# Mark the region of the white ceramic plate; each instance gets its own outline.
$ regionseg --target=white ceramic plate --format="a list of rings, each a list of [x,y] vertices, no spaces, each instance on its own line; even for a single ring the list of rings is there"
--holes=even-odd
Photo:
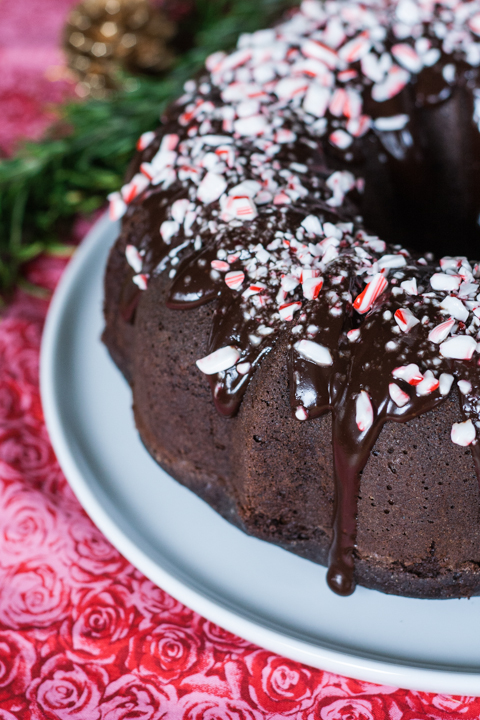
[[[100,342],[102,327],[102,278],[108,250],[119,229],[104,217],[93,229],[76,254],[55,293],[45,329],[41,357],[41,392],[47,424],[57,457],[80,502],[96,524],[124,556],[152,580],[188,606],[232,632],[280,654],[326,670],[361,679],[408,688],[456,694],[480,695],[480,599],[439,601],[404,599],[360,588],[349,598],[341,598],[328,591],[323,568],[261,541],[249,537],[226,522],[197,497],[178,484],[156,465],[140,442],[132,419],[130,390]]]

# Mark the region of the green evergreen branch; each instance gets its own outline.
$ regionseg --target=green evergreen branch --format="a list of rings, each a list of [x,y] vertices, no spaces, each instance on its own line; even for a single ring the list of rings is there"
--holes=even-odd
[[[90,214],[103,205],[107,194],[119,188],[139,135],[158,126],[160,115],[169,103],[182,93],[184,81],[199,71],[208,55],[218,49],[231,49],[240,33],[253,31],[266,26],[287,7],[292,4],[292,0],[196,0],[194,12],[185,30],[194,37],[193,47],[180,57],[172,71],[158,79],[139,77],[126,79],[123,89],[103,100],[92,99],[81,102],[69,102],[60,109],[60,118],[43,140],[25,144],[13,158],[0,161],[0,295],[5,295],[18,284],[23,264],[44,251],[60,252],[59,237],[68,230],[75,216],[79,214]],[[22,281],[24,289],[30,287]]]

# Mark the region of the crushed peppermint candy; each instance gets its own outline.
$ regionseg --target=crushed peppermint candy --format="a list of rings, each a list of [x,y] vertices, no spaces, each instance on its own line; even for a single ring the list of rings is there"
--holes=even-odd
[[[476,439],[476,432],[475,427],[471,419],[465,421],[460,423],[453,423],[451,431],[451,439],[453,443],[464,447],[473,443]]]
[[[313,341],[309,340],[301,340],[296,342],[294,346],[298,353],[305,359],[309,360],[317,365],[326,367],[333,365],[333,359],[328,348]]]
[[[362,390],[356,398],[356,422],[358,429],[362,432],[368,431],[373,424],[374,418],[374,413],[370,397],[366,391]]]
[[[196,365],[204,374],[211,375],[227,370],[234,366],[240,358],[240,352],[235,346],[228,346],[226,347],[222,347],[203,358],[196,361]]]

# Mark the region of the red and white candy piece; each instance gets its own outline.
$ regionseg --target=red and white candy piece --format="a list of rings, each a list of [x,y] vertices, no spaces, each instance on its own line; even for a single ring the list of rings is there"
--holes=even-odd
[[[402,390],[400,388],[397,384],[393,383],[389,383],[389,392],[390,396],[395,403],[399,407],[403,407],[410,399],[409,395]]]
[[[329,105],[329,110],[332,115],[336,117],[340,117],[343,115],[345,103],[347,102],[347,94],[345,89],[341,88],[337,88],[334,92]]]
[[[294,314],[301,309],[303,303],[299,302],[292,302],[290,303],[286,303],[280,306],[278,310],[281,320],[288,321],[293,320]]]
[[[108,195],[109,203],[109,216],[112,221],[116,221],[122,218],[125,213],[127,209],[127,205],[122,198],[119,192],[113,192]]]
[[[468,22],[468,24],[471,29],[476,35],[480,36],[480,13],[478,13],[473,16],[472,16]]]
[[[418,365],[412,363],[405,366],[396,367],[392,372],[394,378],[403,380],[409,384],[415,386],[422,382],[424,378],[422,374],[419,369]]]
[[[346,149],[352,144],[353,140],[352,136],[344,130],[340,129],[336,129],[329,137],[329,139],[332,144],[340,149]]]
[[[225,191],[227,187],[227,183],[224,177],[212,172],[207,172],[200,184],[197,191],[197,199],[206,204],[208,204],[218,200]]]
[[[155,137],[155,132],[149,131],[142,134],[138,140],[136,146],[137,150],[142,151],[146,149],[151,143]]]
[[[125,252],[126,258],[128,263],[135,273],[140,273],[143,265],[143,259],[138,250],[134,245],[128,244],[126,247]]]
[[[376,129],[382,132],[389,132],[402,130],[406,125],[408,123],[409,117],[407,114],[399,114],[397,115],[377,118],[373,123],[375,128]]]
[[[125,203],[129,204],[136,197],[142,192],[144,191],[149,184],[149,179],[144,175],[138,172],[132,179],[132,180],[121,188],[121,194],[123,199]]]
[[[395,44],[391,49],[391,53],[400,64],[407,70],[413,73],[419,73],[423,66],[423,62],[413,47],[405,43]]]
[[[282,144],[293,143],[297,138],[296,134],[292,130],[281,128],[274,133],[274,139],[275,143]]]
[[[360,337],[360,329],[353,329],[347,332],[347,337],[350,342],[356,342]]]
[[[361,314],[368,312],[371,308],[376,300],[389,284],[382,273],[377,273],[356,298],[353,304],[354,308]]]
[[[365,432],[373,425],[374,417],[374,413],[370,397],[366,391],[362,390],[356,398],[356,423],[358,428],[361,432]]]
[[[453,443],[462,446],[467,446],[473,443],[476,438],[476,432],[475,427],[471,419],[465,421],[460,423],[453,423],[451,431],[451,439]]]
[[[469,381],[465,380],[459,380],[457,383],[458,388],[460,392],[464,395],[471,393],[472,389],[472,385]]]
[[[196,361],[196,365],[204,374],[211,375],[224,371],[234,366],[238,361],[240,357],[240,352],[235,346],[226,346],[215,351],[203,358]]]
[[[234,290],[238,290],[242,285],[245,278],[245,274],[241,271],[229,271],[225,276],[225,281],[228,287]]]
[[[429,333],[428,338],[431,342],[438,344],[442,343],[448,336],[451,330],[455,323],[455,319],[451,318],[446,321],[434,327]]]
[[[416,295],[418,294],[418,290],[416,280],[415,278],[411,278],[413,279],[406,280],[400,283],[400,285],[405,292],[409,295]]]
[[[398,308],[394,314],[395,321],[402,331],[406,333],[408,332],[416,325],[420,322],[413,314],[408,308]]]
[[[323,284],[323,278],[317,277],[313,277],[309,278],[306,278],[303,280],[302,287],[304,297],[308,300],[312,300],[317,298],[322,288]]]
[[[367,31],[365,31],[345,44],[338,52],[339,57],[344,61],[350,64],[358,61],[369,52],[372,45],[372,41]]]
[[[298,420],[303,421],[307,420],[308,418],[308,412],[304,406],[300,405],[296,408],[295,412],[295,416]]]
[[[171,210],[171,214],[174,220],[178,222],[179,224],[183,223],[186,214],[190,206],[190,201],[187,199],[177,199],[172,205]]]
[[[455,336],[448,339],[440,345],[440,353],[443,357],[462,360],[470,360],[475,352],[477,343],[473,337],[468,335],[458,335],[460,336]]]
[[[318,41],[309,39],[302,44],[301,49],[302,54],[306,57],[318,60],[326,64],[328,68],[333,69],[337,67],[340,64],[338,54],[330,48]]]
[[[317,365],[324,367],[330,366],[334,363],[330,352],[328,348],[318,343],[308,340],[300,340],[293,345],[301,357],[310,361]]]
[[[132,281],[138,286],[140,290],[146,290],[147,288],[148,282],[148,278],[149,278],[148,274],[138,274],[134,276],[133,275]]]
[[[253,220],[258,214],[255,204],[249,196],[226,197],[225,200],[222,204],[221,218],[224,222],[228,222],[233,219],[246,220]]]
[[[211,267],[215,270],[219,271],[220,272],[228,272],[230,268],[229,263],[225,261],[217,259],[215,259],[211,261]]]
[[[410,73],[396,65],[393,65],[389,70],[386,77],[383,81],[373,85],[371,93],[373,100],[377,102],[384,102],[394,97],[403,90],[410,78]]]
[[[425,396],[430,394],[439,388],[440,383],[439,380],[434,377],[431,371],[427,370],[421,383],[418,384],[415,389],[417,396]]]

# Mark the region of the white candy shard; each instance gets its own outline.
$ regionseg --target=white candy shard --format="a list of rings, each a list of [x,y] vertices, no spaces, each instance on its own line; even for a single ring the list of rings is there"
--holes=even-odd
[[[448,296],[441,302],[440,306],[444,309],[454,318],[461,321],[465,322],[468,318],[469,313],[467,309],[463,303],[460,299],[452,296]]]
[[[318,118],[323,118],[325,114],[330,101],[331,94],[330,90],[315,83],[312,83],[307,92],[303,104],[303,109],[308,113]]]
[[[471,383],[468,381],[464,380],[460,380],[456,383],[461,393],[464,395],[471,393],[472,387]]]
[[[459,288],[461,281],[461,277],[457,275],[448,275],[444,273],[436,273],[431,276],[430,281],[431,287],[435,290],[450,292],[455,291]]]
[[[397,324],[403,332],[407,333],[416,325],[420,322],[413,314],[408,308],[398,308],[394,314],[394,318]]]
[[[385,117],[381,118],[377,118],[374,122],[374,127],[378,130],[383,132],[390,131],[398,131],[403,129],[406,125],[408,123],[409,117],[407,114],[400,114],[398,115]]]
[[[434,327],[429,333],[428,338],[431,342],[438,344],[442,343],[448,336],[452,328],[455,324],[455,320],[451,318],[446,321]]]
[[[347,332],[347,337],[350,342],[356,342],[360,337],[360,329],[353,329]]]
[[[155,137],[155,132],[149,131],[142,134],[137,142],[137,150],[142,151],[146,149],[151,143]]]
[[[137,274],[141,272],[143,264],[143,260],[137,248],[130,244],[126,246],[125,254],[127,261],[130,266]]]
[[[450,374],[446,373],[442,373],[439,378],[439,388],[441,396],[447,396],[451,389],[454,380],[454,376]]]
[[[475,427],[471,419],[465,421],[460,423],[453,423],[451,431],[451,439],[453,443],[462,446],[467,446],[473,443],[476,438],[476,434]]]
[[[394,383],[389,383],[389,392],[390,396],[395,403],[399,407],[403,407],[410,399],[409,395],[400,389],[398,385]]]
[[[218,200],[225,191],[227,187],[227,183],[224,177],[212,172],[207,172],[200,184],[197,191],[197,199],[206,204],[208,204]]]
[[[308,340],[301,340],[293,344],[300,356],[320,366],[326,367],[333,365],[333,360],[329,349],[318,343]]]
[[[308,233],[319,236],[323,234],[322,227],[319,218],[313,215],[307,215],[301,223],[301,225]]]
[[[378,266],[380,270],[385,269],[389,269],[402,267],[406,265],[406,260],[404,255],[400,254],[390,255],[392,254],[387,254],[378,259]]]
[[[176,235],[179,231],[180,227],[178,222],[174,220],[170,221],[165,221],[161,224],[160,229],[160,233],[165,244],[170,244],[172,237]]]
[[[226,346],[215,351],[203,358],[196,361],[196,365],[204,374],[211,375],[224,371],[234,366],[238,361],[240,357],[240,352],[235,346]]]
[[[172,205],[171,210],[171,214],[173,219],[180,224],[182,224],[185,218],[185,216],[190,206],[190,201],[187,199],[180,199],[175,201]]]
[[[374,413],[370,397],[366,391],[362,390],[356,398],[356,423],[358,428],[361,432],[365,432],[373,425],[374,417]]]
[[[443,357],[448,358],[464,360],[470,360],[472,357],[476,349],[476,342],[474,338],[468,335],[453,336],[440,345],[440,353]]]

